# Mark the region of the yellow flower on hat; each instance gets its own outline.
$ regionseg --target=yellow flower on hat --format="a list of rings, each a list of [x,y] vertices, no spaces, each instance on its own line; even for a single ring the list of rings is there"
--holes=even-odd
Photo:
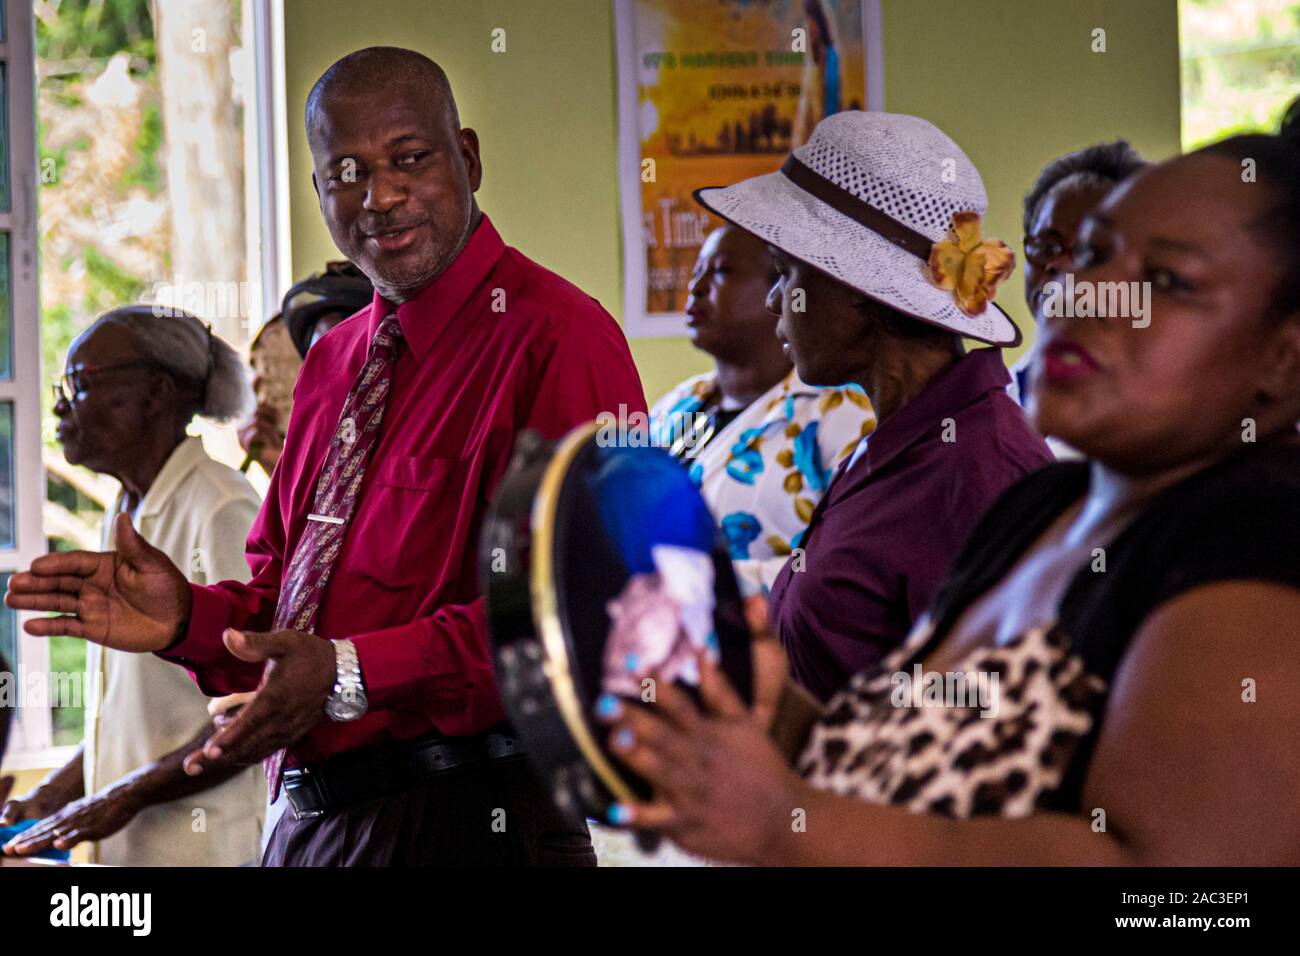
[[[1008,278],[1014,269],[1015,257],[1011,250],[998,239],[982,239],[981,216],[974,212],[960,212],[953,215],[953,224],[948,236],[932,247],[929,262],[932,281],[941,289],[952,291],[957,305],[964,314],[973,317],[981,313],[1001,282]]]

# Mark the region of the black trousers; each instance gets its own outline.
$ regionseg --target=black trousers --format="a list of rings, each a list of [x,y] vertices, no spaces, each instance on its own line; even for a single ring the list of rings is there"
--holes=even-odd
[[[559,811],[525,757],[517,756],[464,766],[433,777],[426,786],[352,805],[319,817],[298,821],[289,807],[276,825],[263,856],[262,866],[444,866],[455,867],[536,866],[595,866],[596,860],[585,823],[572,821]]]

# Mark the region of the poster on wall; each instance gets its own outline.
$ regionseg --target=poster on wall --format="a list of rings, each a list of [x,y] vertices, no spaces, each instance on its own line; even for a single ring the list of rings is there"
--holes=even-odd
[[[695,188],[724,185],[778,169],[788,152],[805,142],[821,118],[844,109],[883,109],[883,84],[879,0],[614,0],[618,75],[620,184],[624,247],[624,332],[631,338],[685,334],[684,302],[697,254],[706,234],[720,222],[693,201]]]

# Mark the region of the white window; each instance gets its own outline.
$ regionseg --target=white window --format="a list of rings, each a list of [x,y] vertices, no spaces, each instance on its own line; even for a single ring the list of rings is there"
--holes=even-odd
[[[41,383],[37,262],[36,193],[40,172],[36,165],[34,36],[31,3],[6,1],[0,23],[0,231],[0,585],[47,550],[41,515],[45,491],[40,439]],[[51,765],[60,756],[49,753],[52,738],[48,701],[49,648],[46,641],[23,634],[20,624],[24,615],[0,607],[0,650],[17,676],[18,710],[11,732],[6,769]]]
[[[125,4],[105,14],[130,20],[103,34],[153,37],[150,56],[105,41],[90,51],[51,28],[61,14],[57,4],[34,8],[24,0],[0,1],[0,329],[0,587],[51,547],[97,549],[99,511],[116,497],[116,481],[67,464],[58,449],[42,443],[42,429],[51,429],[49,384],[61,367],[40,368],[41,361],[61,363],[70,337],[98,313],[130,300],[150,301],[157,286],[181,280],[162,266],[168,218],[193,223],[196,216],[155,215],[169,202],[165,131],[194,130],[166,122],[168,96],[193,92],[184,86],[186,52],[219,57],[218,71],[226,68],[242,146],[235,161],[243,178],[243,279],[260,292],[247,303],[248,312],[218,331],[240,349],[265,316],[276,311],[289,276],[287,194],[287,152],[284,141],[283,14],[279,0],[212,0],[224,8],[219,30],[207,22],[197,31],[189,19],[214,13],[205,4]],[[30,638],[21,631],[23,616],[0,606],[0,648],[20,693],[4,763],[4,771],[59,767],[70,758],[80,737],[82,706],[91,698],[81,667],[84,647],[79,640]],[[82,109],[91,98],[99,108],[129,113],[135,124],[111,131],[133,149],[127,185],[91,208],[93,228],[83,229],[85,171],[95,138],[84,133],[102,114]],[[79,246],[69,253],[63,238],[92,233],[99,253],[122,252],[122,259],[98,267],[113,279],[94,286],[93,304],[82,280],[94,264]],[[174,71],[169,87],[158,68],[159,16],[169,14]],[[209,448],[221,461],[243,457],[228,428],[214,439],[231,447]],[[45,327],[38,295],[37,262],[45,256]],[[77,303],[76,321],[47,321],[71,300]],[[58,189],[77,183],[77,203],[61,200]],[[205,29],[207,50],[187,46]],[[37,117],[43,122],[42,154],[37,155]],[[207,443],[219,429],[196,424]],[[139,97],[128,110],[117,101],[128,93]],[[69,45],[51,53],[51,36]],[[78,86],[66,96],[60,83]],[[47,219],[38,223],[38,203]]]

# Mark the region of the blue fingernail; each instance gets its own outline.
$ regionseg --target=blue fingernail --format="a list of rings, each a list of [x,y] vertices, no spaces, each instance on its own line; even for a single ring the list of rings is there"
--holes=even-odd
[[[626,658],[626,666],[629,671],[635,671],[639,664],[639,656],[635,653],[629,653]]]
[[[615,695],[609,693],[605,693],[597,700],[597,712],[600,717],[606,719],[614,719],[621,715],[623,709],[621,703]]]
[[[631,749],[634,743],[634,736],[632,731],[627,728],[623,728],[616,733],[614,739],[614,745],[617,749],[626,751]]]
[[[630,808],[620,803],[616,803],[611,805],[608,811],[608,818],[611,824],[618,825],[623,825],[630,822],[633,815]]]

